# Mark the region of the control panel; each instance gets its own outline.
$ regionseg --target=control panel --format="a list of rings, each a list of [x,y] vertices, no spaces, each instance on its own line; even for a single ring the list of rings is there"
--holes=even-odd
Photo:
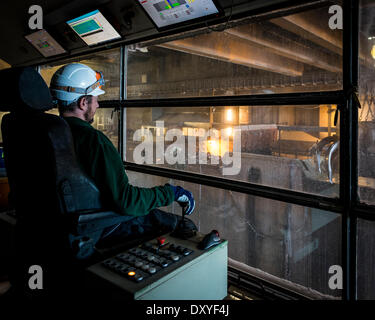
[[[138,247],[136,247],[119,254],[112,258],[106,260],[102,263],[105,267],[122,275],[135,282],[140,282],[155,274],[161,270],[170,266],[175,262],[179,261],[193,252],[193,250],[171,243],[166,250],[159,245],[153,244],[150,241]]]
[[[129,299],[159,300],[188,299],[194,300],[201,299],[223,299],[227,294],[227,241],[223,240],[206,250],[198,249],[204,235],[199,234],[188,240],[178,239],[168,235],[147,242],[119,253],[88,268],[90,275],[90,282],[94,289],[99,289],[113,295],[117,298],[123,297]]]

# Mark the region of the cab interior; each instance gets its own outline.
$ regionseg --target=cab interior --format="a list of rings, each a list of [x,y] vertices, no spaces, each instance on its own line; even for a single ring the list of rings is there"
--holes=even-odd
[[[168,183],[182,186],[192,192],[196,200],[195,212],[191,217],[202,236],[216,229],[227,246],[225,269],[226,300],[358,300],[375,298],[374,246],[375,162],[375,62],[375,0],[294,1],[278,0],[218,0],[212,2],[218,10],[212,14],[177,22],[167,14],[172,10],[195,8],[193,0],[150,1],[162,17],[150,15],[145,9],[147,1],[124,0],[60,1],[15,1],[0,12],[1,20],[8,26],[1,31],[0,70],[4,98],[0,105],[2,159],[0,163],[0,296],[11,295],[15,245],[24,249],[25,255],[38,247],[42,256],[60,256],[61,239],[85,229],[93,238],[99,229],[122,218],[96,204],[94,188],[88,179],[79,182],[80,186],[58,197],[82,199],[82,207],[72,209],[66,223],[49,211],[56,203],[49,199],[57,199],[50,180],[76,179],[80,174],[73,158],[64,155],[59,163],[60,142],[70,148],[69,140],[59,140],[67,128],[58,119],[58,110],[45,94],[35,94],[47,90],[54,72],[68,63],[82,63],[103,73],[106,82],[92,126],[106,135],[119,150],[130,184],[141,187],[151,187]],[[88,267],[113,255],[162,235],[155,234],[143,239],[133,239],[121,244],[111,244],[106,248],[94,248],[95,254],[84,261],[69,261],[69,267],[80,271],[68,280],[80,286]],[[94,40],[69,23],[97,10],[115,31],[111,39],[98,40],[104,32],[100,28]],[[30,29],[30,21],[38,11],[28,12],[33,4],[43,9],[43,29]],[[29,214],[21,235],[16,233],[17,217],[17,210]],[[181,207],[174,203],[162,210],[181,215]],[[18,184],[17,192],[22,200],[12,199],[12,183]],[[151,138],[151,147],[140,152],[138,147]],[[84,231],[68,243],[73,246],[73,240],[86,241]],[[24,76],[30,83],[27,90],[20,83]],[[91,210],[99,214],[90,218],[83,213]],[[57,140],[45,140],[46,132]],[[158,142],[162,141],[162,152],[158,152]]]

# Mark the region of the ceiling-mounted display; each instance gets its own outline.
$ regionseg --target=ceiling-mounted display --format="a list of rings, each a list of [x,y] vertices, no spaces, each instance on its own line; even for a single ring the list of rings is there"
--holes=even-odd
[[[58,44],[56,40],[45,30],[43,29],[40,30],[24,37],[45,57],[49,57],[61,54],[66,53],[66,50],[62,48],[60,44]]]
[[[219,7],[213,0],[138,0],[140,4],[154,23],[158,29],[162,29],[172,25],[173,26],[193,20],[221,14]]]
[[[99,10],[96,10],[71,20],[67,21],[67,23],[81,38],[87,45],[95,45],[99,43],[121,38],[120,34],[116,31],[113,27],[102,14]]]

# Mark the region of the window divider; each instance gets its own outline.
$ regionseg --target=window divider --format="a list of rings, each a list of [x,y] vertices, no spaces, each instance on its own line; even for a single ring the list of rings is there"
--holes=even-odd
[[[337,90],[339,91],[316,92],[277,94],[252,95],[230,96],[199,97],[185,98],[142,99],[111,100],[100,101],[100,107],[109,108],[118,105],[125,108],[176,107],[174,108],[185,107],[220,106],[239,106],[243,105],[256,106],[279,105],[300,105],[323,104],[343,104],[345,100],[345,94],[343,90]]]

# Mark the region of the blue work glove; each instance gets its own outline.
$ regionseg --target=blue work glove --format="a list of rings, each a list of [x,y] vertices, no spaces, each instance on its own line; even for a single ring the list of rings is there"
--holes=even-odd
[[[174,200],[178,202],[180,205],[188,203],[188,207],[185,211],[186,215],[190,215],[194,210],[195,206],[195,201],[191,192],[179,186],[173,186],[169,184],[165,184],[167,185],[172,188],[172,189],[174,193]]]

